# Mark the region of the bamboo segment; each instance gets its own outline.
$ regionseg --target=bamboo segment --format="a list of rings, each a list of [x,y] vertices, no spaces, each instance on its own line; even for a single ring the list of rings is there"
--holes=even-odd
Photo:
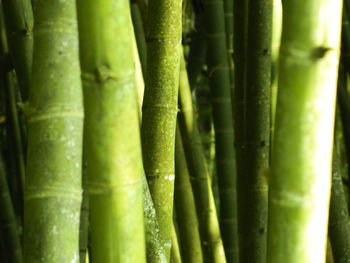
[[[191,182],[195,200],[199,224],[199,228],[203,252],[203,258],[209,262],[218,263],[225,263],[226,261],[216,211],[211,185],[211,183],[201,142],[196,116],[195,116],[193,107],[191,93],[187,76],[186,75],[184,59],[183,57],[181,65],[180,89],[179,96],[180,112],[178,120],[189,170],[191,178]]]
[[[4,16],[6,21],[6,25],[10,51],[12,54],[17,77],[21,92],[24,100],[28,99],[30,80],[32,67],[33,45],[33,12],[31,2],[30,0],[4,0],[2,1],[4,12]]]
[[[245,120],[245,153],[244,158],[245,172],[238,177],[239,209],[240,231],[239,229],[240,243],[240,262],[266,262],[267,222],[267,202],[268,188],[266,178],[266,172],[269,167],[270,145],[270,128],[271,74],[271,57],[272,13],[272,0],[249,0],[247,67],[246,84],[246,106],[244,118]]]
[[[333,154],[332,182],[330,205],[329,218],[329,234],[333,255],[335,262],[340,263],[345,263],[350,261],[350,225],[349,214],[345,197],[343,187],[340,163],[340,155],[338,143],[341,130],[340,124],[340,116],[337,115],[336,120],[335,134]]]
[[[213,118],[215,130],[216,152],[216,163],[220,197],[220,226],[226,257],[228,262],[238,262],[238,242],[237,219],[236,169],[236,164],[234,146],[234,140],[232,110],[231,102],[230,75],[228,64],[225,29],[225,25],[223,17],[224,12],[222,2],[215,0],[207,0],[204,2],[205,8],[205,21],[208,46],[208,60],[209,82],[213,112]]]
[[[80,57],[84,90],[85,120],[85,135],[90,218],[91,249],[90,258],[91,262],[117,263],[121,262],[140,263],[145,262],[145,247],[142,199],[142,170],[141,147],[135,84],[135,76],[131,19],[129,1],[125,0],[104,0],[100,1],[90,0],[77,0],[80,44]]]
[[[272,173],[270,177],[269,208],[268,263],[282,262],[287,263],[314,263],[324,262],[327,237],[328,205],[329,203],[333,129],[337,73],[338,69],[340,31],[342,1],[328,0],[316,1],[310,0],[283,1],[283,30],[280,54],[279,77],[279,89],[277,105],[275,133],[272,157]]]
[[[176,176],[174,201],[175,205],[176,215],[181,243],[180,244],[182,255],[182,261],[185,263],[202,263],[203,261],[197,217],[193,194],[188,170],[179,127],[177,126],[176,136],[175,167]]]
[[[175,143],[175,136],[177,109],[179,74],[181,39],[181,0],[149,0],[148,18],[153,17],[148,21],[147,48],[147,70],[145,81],[146,85],[142,109],[142,126],[141,131],[144,166],[150,190],[156,210],[162,240],[168,260],[170,259],[171,239],[171,231],[175,169],[174,159]]]
[[[66,262],[79,263],[79,224],[82,193],[81,187],[82,161],[83,105],[78,52],[78,37],[75,0],[59,1],[36,0],[33,72],[29,100],[29,105],[27,105],[28,135],[27,171],[24,199],[24,258],[27,263],[36,262],[51,263]]]

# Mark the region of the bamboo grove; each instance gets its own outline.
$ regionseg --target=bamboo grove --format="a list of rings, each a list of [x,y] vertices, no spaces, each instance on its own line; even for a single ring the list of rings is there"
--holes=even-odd
[[[319,263],[350,263],[350,80],[350,0],[45,0],[0,0],[0,262],[7,263]]]

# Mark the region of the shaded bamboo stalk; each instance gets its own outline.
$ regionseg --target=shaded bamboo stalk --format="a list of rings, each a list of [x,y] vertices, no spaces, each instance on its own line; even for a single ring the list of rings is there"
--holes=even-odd
[[[208,171],[198,128],[197,120],[194,112],[191,93],[188,80],[186,77],[185,64],[184,59],[182,59],[181,66],[182,65],[179,97],[180,113],[178,119],[179,126],[183,142],[184,150],[190,174],[192,187],[194,195],[199,225],[200,236],[202,244],[203,258],[209,262],[226,262],[223,245],[220,232],[219,223],[217,218],[215,204],[211,186],[211,182]]]
[[[282,40],[280,52],[279,77],[279,86],[276,116],[276,121],[272,159],[272,173],[270,177],[269,204],[268,263],[283,262],[287,263],[296,262],[305,263],[324,262],[327,237],[328,207],[329,203],[333,132],[336,86],[338,67],[342,1],[329,1],[297,0],[283,2],[284,11]],[[287,232],[289,239],[284,239]]]
[[[80,44],[80,57],[84,90],[85,122],[85,138],[89,201],[90,233],[91,247],[90,260],[94,262],[146,262],[142,200],[142,161],[136,93],[135,88],[135,74],[131,18],[129,1],[105,0],[101,1],[87,0],[77,0]]]
[[[240,174],[237,180],[238,184],[239,229],[240,247],[240,262],[266,262],[267,220],[268,188],[266,178],[266,172],[269,167],[270,148],[271,86],[271,57],[272,13],[272,0],[249,0],[248,34],[246,86],[246,107],[244,116],[245,124],[245,142],[243,166],[245,166],[243,174]]]
[[[35,18],[33,68],[29,98],[29,104],[25,107],[28,123],[27,173],[24,200],[24,257],[27,263],[36,262],[79,262],[79,233],[80,213],[82,194],[81,184],[82,168],[83,114],[83,103],[80,73],[78,47],[78,37],[75,0],[62,1],[56,0],[52,1],[36,0]]]
[[[30,0],[6,0],[2,1],[9,45],[9,49],[12,55],[18,81],[22,96],[24,100],[28,99],[32,65],[33,47],[33,23],[34,25],[32,5]]]
[[[329,224],[328,229],[333,255],[335,262],[344,263],[350,261],[350,224],[348,206],[345,198],[343,182],[342,183],[343,178],[342,174],[344,171],[341,167],[340,148],[343,138],[341,116],[340,118],[339,109],[337,107],[334,139],[333,154],[333,158],[331,195],[329,213]],[[346,80],[347,76],[341,69],[339,72],[338,88],[343,88],[340,86],[346,85]]]
[[[175,166],[174,154],[175,148],[175,136],[177,109],[179,74],[181,39],[181,0],[149,0],[148,17],[153,17],[148,22],[147,45],[147,71],[145,80],[146,84],[142,110],[142,124],[141,133],[144,167],[149,187],[155,206],[163,245],[168,259],[170,259],[171,239],[171,225],[172,219]]]
[[[206,34],[208,46],[208,60],[209,82],[211,93],[211,98],[213,113],[213,119],[215,131],[216,161],[217,176],[218,180],[220,197],[220,226],[226,257],[228,262],[238,262],[238,242],[237,219],[236,167],[236,163],[234,147],[234,138],[230,83],[230,73],[228,64],[225,29],[224,12],[222,2],[214,0],[204,0]]]
[[[178,224],[179,235],[181,241],[180,245],[182,254],[182,261],[185,263],[199,263],[203,262],[200,236],[198,227],[198,223],[195,204],[188,170],[179,127],[177,127],[176,136],[175,161],[175,170],[176,176],[175,185],[174,206],[175,204],[176,217]]]
[[[10,263],[22,263],[22,250],[21,246],[19,233],[14,210],[11,198],[9,193],[7,180],[6,175],[6,170],[2,154],[0,151],[0,209],[1,225],[6,251],[7,256]]]

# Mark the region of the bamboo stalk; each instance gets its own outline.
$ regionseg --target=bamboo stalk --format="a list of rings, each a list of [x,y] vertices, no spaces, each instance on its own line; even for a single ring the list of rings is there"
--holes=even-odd
[[[171,253],[170,262],[173,263],[181,263],[182,261],[180,251],[179,241],[177,235],[176,230],[174,224],[172,224],[172,242]]]
[[[179,234],[181,242],[180,245],[182,253],[182,259],[184,263],[199,263],[203,262],[202,252],[196,210],[193,193],[192,191],[189,173],[187,166],[185,155],[182,142],[181,133],[177,125],[176,138],[175,165],[175,171],[176,175],[175,186],[174,204],[175,204],[176,217],[178,224]],[[180,80],[181,82],[181,75]]]
[[[324,262],[327,237],[328,205],[329,203],[333,130],[336,86],[338,67],[342,1],[326,0],[322,1],[305,0],[283,1],[284,12],[282,41],[280,53],[279,78],[279,89],[277,105],[274,145],[272,156],[272,173],[270,177],[269,206],[268,263],[278,262],[298,262],[303,263]]]
[[[28,99],[32,65],[33,47],[33,12],[30,0],[2,0],[9,44],[9,49],[13,57],[14,64],[22,96],[24,100]]]
[[[163,245],[168,259],[170,259],[171,239],[171,226],[172,218],[175,164],[174,165],[175,137],[179,75],[180,58],[181,36],[181,1],[177,0],[149,0],[148,17],[153,17],[148,22],[147,47],[147,72],[145,80],[146,85],[142,109],[142,125],[141,132],[144,167],[149,187],[155,206]]]
[[[94,262],[146,262],[142,200],[142,164],[137,103],[135,87],[135,75],[130,7],[128,1],[105,0],[101,1],[87,0],[77,0],[80,44],[80,57],[84,90],[85,120],[85,135],[88,185],[90,212],[91,243],[90,260]]]
[[[78,51],[78,37],[75,1],[53,1],[37,0],[36,5],[35,18],[33,68],[29,98],[29,103],[26,107],[28,127],[27,173],[24,200],[24,257],[27,263],[36,262],[79,262],[79,224],[82,193],[81,185],[82,161],[83,106]]]
[[[216,211],[211,185],[211,181],[209,175],[203,150],[196,118],[194,112],[188,78],[184,78],[185,74],[184,59],[182,59],[182,66],[179,97],[180,113],[178,118],[180,131],[182,136],[185,154],[191,178],[191,182],[195,200],[198,218],[201,243],[202,241],[203,258],[209,262],[213,262],[222,263],[226,262]]]
[[[247,62],[246,89],[245,131],[244,166],[245,164],[244,174],[240,174],[238,178],[238,190],[240,230],[239,229],[240,241],[240,262],[266,262],[267,222],[268,187],[265,175],[269,167],[270,145],[270,121],[271,113],[270,108],[271,96],[271,51],[272,19],[272,0],[250,0],[249,3]]]
[[[224,12],[222,2],[215,0],[207,0],[204,2],[205,10],[205,21],[208,46],[208,60],[209,82],[213,112],[213,117],[215,132],[216,160],[217,176],[219,185],[220,201],[220,226],[226,257],[228,262],[238,262],[238,242],[237,219],[236,167],[236,163],[234,147],[234,139],[230,84],[230,75],[228,63],[226,41],[224,17]]]

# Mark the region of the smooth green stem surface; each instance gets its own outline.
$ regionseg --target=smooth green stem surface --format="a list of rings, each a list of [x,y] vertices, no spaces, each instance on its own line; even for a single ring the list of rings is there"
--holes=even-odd
[[[90,235],[91,248],[89,257],[92,262],[117,263],[122,262],[139,263],[146,262],[143,212],[142,201],[142,160],[138,113],[135,85],[135,73],[130,6],[128,0],[105,0],[101,1],[89,0],[77,0],[80,48],[80,58],[84,91],[85,121],[85,130],[84,137],[86,148],[87,174],[88,179]]]
[[[268,263],[296,263],[315,263],[324,262],[327,237],[328,209],[330,192],[332,148],[336,85],[338,67],[342,1],[328,0],[316,1],[310,0],[283,1],[283,29],[280,53],[279,76],[279,89],[277,101],[276,122],[272,158],[272,172],[270,177],[269,202]]]
[[[79,233],[80,213],[82,194],[82,152],[83,130],[83,101],[80,74],[78,47],[78,35],[76,15],[76,5],[74,0],[61,1],[57,0],[50,1],[42,0],[37,0],[35,18],[33,68],[29,98],[29,104],[25,107],[28,124],[28,135],[27,172],[24,199],[24,258],[26,263],[55,263],[64,262],[79,263]]]
[[[171,252],[170,263],[180,263],[182,262],[180,250],[179,241],[174,224],[172,226],[172,243]]]
[[[163,245],[168,259],[170,259],[171,239],[171,232],[175,170],[175,136],[177,109],[179,74],[181,39],[181,7],[182,1],[178,0],[149,0],[148,17],[153,17],[148,22],[147,45],[147,62],[145,84],[146,82],[142,111],[142,125],[141,132],[144,167],[149,187],[154,203],[156,211]]]
[[[195,200],[198,218],[200,235],[203,253],[203,259],[208,262],[218,263],[222,263],[226,262],[223,245],[221,237],[219,225],[211,186],[211,182],[208,171],[199,131],[197,121],[193,107],[191,92],[186,74],[184,57],[181,64],[182,66],[180,81],[180,90],[179,95],[180,113],[178,119],[178,121],[183,141],[185,154],[190,174],[191,182]]]
[[[204,0],[206,34],[208,46],[208,60],[209,82],[211,93],[211,98],[213,113],[213,118],[215,131],[216,161],[217,176],[218,180],[220,197],[220,226],[227,262],[238,262],[238,241],[237,218],[236,167],[236,163],[234,147],[234,139],[232,109],[231,102],[230,75],[227,54],[224,14],[223,3],[216,0]]]
[[[182,261],[185,263],[202,263],[203,259],[201,245],[197,216],[194,198],[191,185],[190,178],[182,142],[181,133],[177,125],[176,138],[175,165],[175,175],[176,173],[174,203],[176,212],[176,216],[181,243],[180,244],[182,255]]]

